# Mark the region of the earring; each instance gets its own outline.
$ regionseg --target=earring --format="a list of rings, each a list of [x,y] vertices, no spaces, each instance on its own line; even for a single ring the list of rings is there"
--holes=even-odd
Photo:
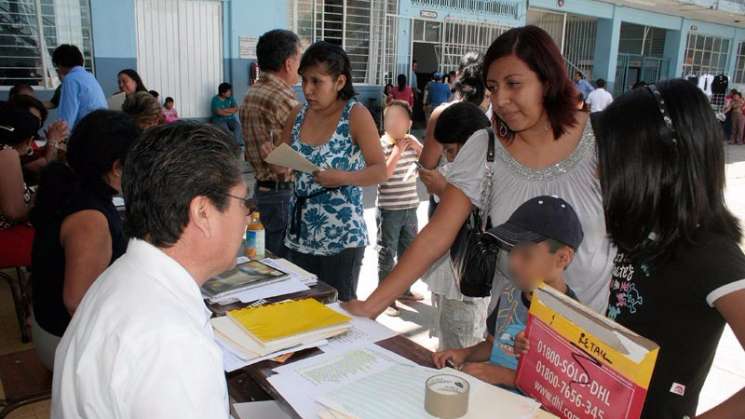
[[[513,133],[504,121],[500,119],[497,119],[498,125],[498,135],[503,139],[508,139],[512,138]]]

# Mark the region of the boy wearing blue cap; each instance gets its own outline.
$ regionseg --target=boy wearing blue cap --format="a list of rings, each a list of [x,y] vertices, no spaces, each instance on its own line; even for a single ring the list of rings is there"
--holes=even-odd
[[[495,385],[513,388],[518,361],[514,349],[515,340],[526,328],[532,292],[542,282],[575,299],[575,294],[566,284],[562,275],[572,261],[576,250],[583,240],[583,231],[577,215],[571,206],[559,197],[541,196],[527,201],[516,210],[506,223],[487,231],[484,239],[495,240],[501,249],[509,252],[509,266],[513,283],[507,284],[499,297],[497,305],[487,320],[488,339],[478,344],[467,348],[438,352],[433,355],[434,364],[439,368],[451,365],[475,377]]]

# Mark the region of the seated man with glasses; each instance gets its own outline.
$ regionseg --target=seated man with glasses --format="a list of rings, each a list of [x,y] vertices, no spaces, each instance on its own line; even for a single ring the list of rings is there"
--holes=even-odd
[[[100,417],[105,418],[229,418],[228,397],[220,347],[215,344],[209,320],[210,314],[203,302],[200,287],[209,278],[234,266],[247,223],[247,187],[242,179],[237,146],[228,134],[213,125],[176,123],[149,129],[133,147],[126,160],[123,173],[123,194],[126,201],[126,232],[130,238],[126,253],[102,274],[89,290],[77,310],[56,352],[52,402],[52,418]]]

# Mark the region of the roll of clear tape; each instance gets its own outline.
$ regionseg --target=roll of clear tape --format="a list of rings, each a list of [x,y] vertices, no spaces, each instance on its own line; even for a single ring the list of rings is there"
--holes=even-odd
[[[464,416],[468,411],[470,386],[469,382],[462,378],[451,374],[438,374],[429,378],[425,383],[425,410],[431,415],[443,419],[455,419]]]

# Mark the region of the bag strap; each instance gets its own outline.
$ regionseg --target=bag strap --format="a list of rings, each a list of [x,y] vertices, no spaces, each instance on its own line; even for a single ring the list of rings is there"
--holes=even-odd
[[[495,158],[495,146],[496,140],[494,132],[492,128],[487,128],[487,131],[489,138],[488,146],[487,151],[487,162],[489,163],[493,163]]]
[[[496,137],[493,130],[491,128],[487,128],[487,132],[489,137],[488,141],[487,150],[485,174],[484,182],[485,184],[482,189],[481,200],[484,207],[480,213],[484,215],[480,217],[480,224],[478,228],[481,232],[485,231],[489,222],[489,218],[491,203],[493,169],[491,166],[495,159]]]

